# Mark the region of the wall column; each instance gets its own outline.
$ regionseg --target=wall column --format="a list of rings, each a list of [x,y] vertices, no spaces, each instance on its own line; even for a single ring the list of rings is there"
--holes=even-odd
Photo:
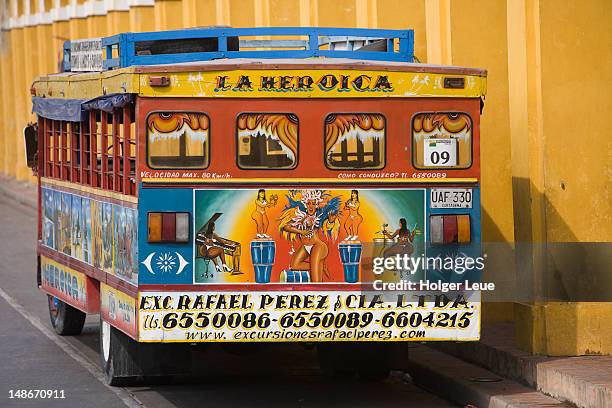
[[[450,23],[451,4],[450,0],[427,0],[425,3],[426,29],[427,45],[427,62],[433,64],[452,65],[451,38],[451,21]]]

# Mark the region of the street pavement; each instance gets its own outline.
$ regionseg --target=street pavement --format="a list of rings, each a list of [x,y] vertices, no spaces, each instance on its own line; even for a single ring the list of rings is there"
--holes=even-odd
[[[98,316],[89,316],[82,335],[74,337],[62,337],[55,335],[49,321],[46,297],[36,286],[35,274],[36,212],[0,193],[0,363],[0,407],[7,407],[230,407],[327,407],[450,407],[454,405],[417,387],[397,373],[383,383],[369,383],[356,380],[341,382],[327,380],[319,374],[315,351],[305,349],[298,345],[271,345],[255,354],[240,356],[227,353],[219,346],[199,347],[194,353],[195,376],[175,380],[171,383],[128,388],[110,387],[104,384],[98,362]],[[65,399],[9,399],[10,391],[39,389],[63,391]]]

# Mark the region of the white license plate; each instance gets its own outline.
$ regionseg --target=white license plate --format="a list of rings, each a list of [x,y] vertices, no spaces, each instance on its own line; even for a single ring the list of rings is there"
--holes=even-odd
[[[457,166],[457,139],[443,139],[429,138],[424,140],[424,163],[425,167],[453,167]]]
[[[431,208],[472,208],[473,194],[472,189],[452,188],[435,188],[431,189],[430,198]]]

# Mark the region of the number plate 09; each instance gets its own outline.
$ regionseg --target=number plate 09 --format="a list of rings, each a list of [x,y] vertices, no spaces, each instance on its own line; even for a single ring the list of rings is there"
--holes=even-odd
[[[426,167],[452,167],[457,166],[457,143],[456,139],[433,139],[425,139],[424,144],[424,163]]]

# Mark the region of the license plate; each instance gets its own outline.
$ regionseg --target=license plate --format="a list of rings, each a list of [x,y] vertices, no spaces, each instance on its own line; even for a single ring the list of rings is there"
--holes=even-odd
[[[457,139],[443,139],[429,138],[424,140],[424,165],[427,167],[453,167],[457,166]]]
[[[431,208],[472,208],[473,193],[471,189],[452,188],[433,188],[430,197]]]

